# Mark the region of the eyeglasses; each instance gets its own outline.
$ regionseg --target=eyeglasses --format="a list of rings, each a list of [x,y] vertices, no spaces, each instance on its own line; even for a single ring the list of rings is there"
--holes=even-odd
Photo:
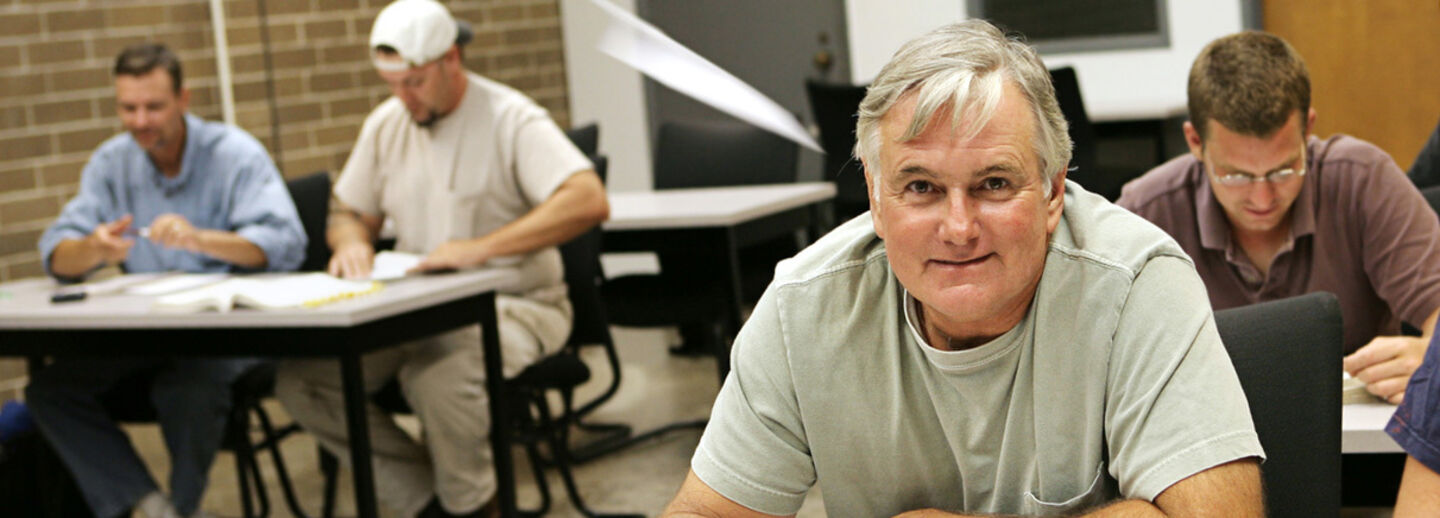
[[[1223,175],[1217,175],[1212,165],[1206,162],[1207,173],[1220,184],[1229,187],[1244,187],[1261,182],[1269,182],[1273,185],[1281,184],[1296,178],[1301,178],[1306,174],[1304,142],[1302,141],[1300,164],[1300,168],[1286,168],[1274,171],[1261,176],[1245,173],[1230,173]]]

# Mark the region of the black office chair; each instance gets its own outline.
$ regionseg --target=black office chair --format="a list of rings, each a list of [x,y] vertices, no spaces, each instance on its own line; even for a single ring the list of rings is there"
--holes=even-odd
[[[858,108],[866,93],[866,87],[862,86],[806,80],[806,90],[814,120],[820,131],[820,142],[826,153],[822,178],[836,184],[836,197],[832,200],[835,223],[840,223],[869,210],[869,200],[865,183],[863,165],[858,158],[852,157],[856,141],[855,132]]]
[[[1437,123],[1436,127],[1416,157],[1407,175],[1418,188],[1425,189],[1440,186],[1440,123]]]
[[[683,341],[677,351],[694,354],[708,354],[719,343],[738,329],[738,322],[729,323],[725,305],[730,298],[715,272],[724,267],[721,260],[702,251],[677,248],[657,249],[661,272],[657,275],[629,275],[611,279],[603,290],[613,325],[647,327],[679,325]],[[796,179],[797,146],[763,130],[739,122],[662,122],[656,139],[654,167],[654,188],[663,189],[793,183]],[[798,248],[793,237],[784,237],[742,249],[739,256],[743,297],[750,300],[757,298],[771,279],[776,262],[795,253]]]
[[[1087,190],[1101,195],[1112,201],[1117,199],[1125,179],[1102,171],[1097,167],[1097,148],[1098,136],[1086,112],[1076,72],[1072,66],[1049,70],[1058,103],[1069,127],[1069,135],[1073,143],[1072,159],[1069,165],[1072,169],[1066,178],[1076,181]]]
[[[1332,293],[1320,292],[1215,312],[1216,324],[1245,391],[1254,423],[1268,460],[1261,467],[1269,516],[1337,516],[1341,505],[1341,383],[1343,344],[1343,329],[1339,302]]]
[[[575,144],[577,148],[588,156],[594,157],[599,155],[598,148],[599,129],[597,123],[592,123],[581,126],[572,128],[566,131],[567,137]]]

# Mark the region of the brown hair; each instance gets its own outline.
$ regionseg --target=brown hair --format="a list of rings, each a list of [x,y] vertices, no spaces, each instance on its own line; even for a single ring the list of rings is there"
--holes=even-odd
[[[163,68],[171,78],[174,92],[179,93],[182,87],[182,74],[179,59],[174,53],[162,44],[156,43],[143,43],[128,46],[117,56],[114,67],[113,72],[116,77],[123,75],[140,76],[147,74],[157,68]]]
[[[1217,39],[1206,46],[1193,63],[1188,80],[1188,106],[1190,119],[1202,139],[1206,138],[1207,123],[1213,119],[1231,130],[1246,136],[1265,137],[1271,135],[1287,122],[1292,113],[1299,111],[1302,135],[1310,106],[1310,86],[1307,69],[1302,58],[1286,41],[1272,34],[1255,31],[1246,31]]]

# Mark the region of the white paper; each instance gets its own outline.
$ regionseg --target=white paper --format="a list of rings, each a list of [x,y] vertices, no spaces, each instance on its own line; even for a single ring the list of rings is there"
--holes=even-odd
[[[424,257],[420,255],[386,250],[378,253],[374,259],[369,280],[382,281],[394,280],[407,276],[407,271],[419,264]]]
[[[667,36],[663,32],[634,15],[604,0],[590,0],[611,18],[598,46],[601,51],[671,88],[728,114],[788,139],[817,152],[824,153],[815,140],[789,112],[757,90]]]
[[[166,294],[221,282],[228,278],[230,274],[217,273],[213,274],[179,274],[131,286],[125,289],[125,293],[133,295],[142,295],[149,296]]]

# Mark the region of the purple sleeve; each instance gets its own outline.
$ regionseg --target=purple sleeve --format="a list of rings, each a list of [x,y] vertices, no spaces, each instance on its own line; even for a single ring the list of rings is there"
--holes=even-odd
[[[1427,349],[1423,363],[1413,375],[1406,389],[1404,399],[1386,427],[1387,433],[1412,457],[1431,469],[1440,472],[1440,375],[1440,346],[1435,345],[1440,339],[1439,333]]]

